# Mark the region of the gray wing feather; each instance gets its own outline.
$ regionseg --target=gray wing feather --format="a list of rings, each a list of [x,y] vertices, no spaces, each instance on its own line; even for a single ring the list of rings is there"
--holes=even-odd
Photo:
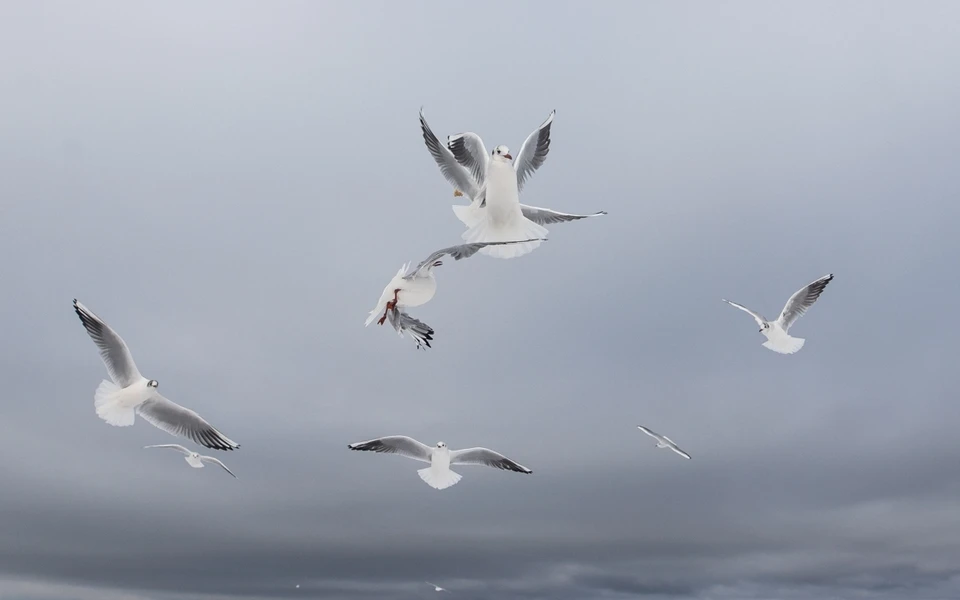
[[[514,166],[517,176],[518,192],[522,190],[525,181],[544,163],[549,151],[551,126],[556,112],[554,109],[544,123],[539,126],[537,130],[531,133],[524,142],[514,162]]]
[[[102,359],[112,380],[121,387],[126,387],[138,381],[142,376],[136,366],[129,350],[122,338],[100,318],[74,298],[73,305],[75,310],[89,335],[98,347]]]
[[[157,445],[152,445],[144,446],[145,449],[150,448],[166,448],[175,449],[185,455],[191,454],[191,451],[183,446],[178,444],[161,444]]]
[[[638,430],[639,429],[647,435],[656,439],[659,441],[662,436],[646,427],[642,426],[638,426]]]
[[[404,278],[411,278],[420,275],[423,270],[432,268],[436,261],[444,256],[449,255],[456,261],[473,256],[481,249],[488,246],[513,244],[520,243],[525,243],[538,240],[543,241],[547,240],[540,238],[529,238],[531,239],[493,242],[480,242],[463,244],[446,248],[436,251],[419,263],[417,267],[409,274]]]
[[[724,299],[721,300],[741,310],[746,312],[752,316],[758,323],[762,325],[767,320],[761,315],[751,310],[740,304]]]
[[[421,109],[420,114],[420,120],[423,138],[430,153],[444,176],[451,185],[467,196],[470,200],[474,200],[480,192],[480,187],[467,169],[460,165],[450,150],[439,142],[436,136],[429,127]]]
[[[451,464],[465,464],[482,465],[504,470],[508,470],[521,473],[528,474],[533,473],[531,470],[500,454],[487,448],[478,447],[461,450],[451,451]]]
[[[466,168],[480,187],[485,183],[485,174],[488,157],[487,152],[481,138],[477,134],[469,132],[448,136],[447,146],[459,164]]]
[[[568,222],[598,216],[607,215],[606,211],[600,211],[590,214],[571,214],[563,213],[539,207],[536,207],[520,204],[521,210],[524,217],[540,225],[548,225],[563,222]]]
[[[387,436],[381,438],[347,445],[351,450],[362,451],[370,451],[380,453],[393,453],[424,462],[431,462],[432,449],[414,439],[407,436]]]
[[[428,325],[404,312],[394,307],[394,309],[388,312],[388,319],[401,338],[406,331],[417,344],[417,349],[432,347],[430,343],[433,339],[434,330]]]
[[[212,462],[220,466],[233,477],[238,478],[223,462],[216,458],[211,456],[201,455],[200,457],[201,461],[207,461]]]
[[[826,286],[833,278],[833,274],[829,274],[820,278],[794,293],[788,301],[778,319],[781,326],[785,331],[815,303],[822,293]]]
[[[138,407],[138,413],[147,421],[158,428],[173,435],[185,437],[208,448],[219,450],[233,450],[240,447],[212,426],[195,412],[177,404],[167,399],[158,393],[154,393],[152,397]]]

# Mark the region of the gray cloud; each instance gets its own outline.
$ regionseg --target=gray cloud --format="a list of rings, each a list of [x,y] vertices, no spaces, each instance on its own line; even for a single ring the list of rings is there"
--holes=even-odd
[[[946,599],[960,594],[960,537],[953,526],[958,491],[953,312],[957,263],[960,16],[953,3],[817,3],[790,8],[751,1],[725,6],[503,3],[462,6],[447,3],[134,5],[103,3],[9,6],[0,22],[0,181],[1,308],[7,316],[0,351],[0,478],[0,597],[24,599],[419,598],[435,580],[465,598]],[[423,147],[415,114],[421,105],[438,135],[468,130],[512,147],[557,108],[550,159],[523,190],[526,203],[571,211],[608,210],[609,217],[551,227],[549,243],[519,260],[472,259],[443,267],[436,299],[414,313],[437,329],[435,348],[427,353],[362,320],[396,267],[460,239],[451,191]],[[159,380],[164,395],[194,408],[243,447],[222,457],[240,478],[186,468],[178,457],[139,449],[173,439],[146,424],[113,429],[95,417],[91,396],[105,370],[69,305],[77,296],[125,336],[143,373]],[[488,445],[535,469],[531,477],[465,467],[464,482],[439,494],[421,484],[412,461],[348,452],[346,443],[397,432],[457,446]],[[830,271],[837,277],[794,331],[809,342],[789,359],[766,352],[748,317],[719,302],[725,296],[773,316],[797,287]],[[643,423],[668,434],[694,456],[689,463],[657,450],[634,426]]]

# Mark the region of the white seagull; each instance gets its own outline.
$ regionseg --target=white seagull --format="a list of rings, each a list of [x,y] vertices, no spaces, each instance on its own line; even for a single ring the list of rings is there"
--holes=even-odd
[[[216,464],[220,466],[233,477],[236,478],[236,476],[225,464],[215,457],[202,455],[196,452],[191,451],[183,446],[178,444],[161,444],[159,445],[152,445],[144,446],[145,449],[150,448],[169,448],[174,449],[183,454],[186,462],[193,468],[204,468],[204,462],[208,462]]]
[[[418,474],[425,483],[438,490],[446,489],[460,481],[461,475],[449,469],[451,465],[462,464],[483,465],[530,475],[533,471],[494,451],[480,447],[458,450],[449,450],[444,442],[439,442],[433,447],[429,447],[412,438],[405,436],[389,436],[347,445],[351,450],[398,454],[415,460],[430,463],[430,467],[418,470]]]
[[[656,448],[668,448],[683,457],[689,460],[691,456],[681,449],[668,437],[664,435],[661,435],[643,426],[637,426],[641,431],[657,440]]]
[[[550,146],[550,130],[555,112],[536,130],[527,137],[515,161],[506,146],[497,146],[489,156],[478,134],[470,132],[448,136],[448,146],[443,146],[429,127],[421,109],[420,120],[424,140],[428,149],[444,176],[455,189],[454,196],[466,195],[471,202],[468,206],[454,204],[453,209],[456,215],[468,228],[461,238],[469,242],[532,238],[543,238],[547,232],[543,225],[576,220],[607,214],[603,211],[586,215],[569,214],[519,203],[519,194],[524,184],[545,161]],[[482,253],[499,258],[513,258],[527,254],[540,245],[538,240],[520,246],[485,248]]]
[[[428,581],[426,581],[427,584],[433,587],[436,592],[450,592],[447,589],[437,585]]]
[[[787,302],[777,321],[770,322],[759,314],[737,303],[724,299],[723,301],[750,314],[756,321],[760,327],[760,331],[768,340],[761,345],[775,352],[783,354],[792,354],[800,350],[805,343],[805,339],[792,337],[788,333],[789,329],[818,299],[826,286],[833,278],[833,274],[829,274],[816,280],[793,294]]]
[[[382,325],[388,318],[401,338],[406,331],[416,343],[418,348],[431,346],[434,330],[424,323],[410,316],[399,308],[420,306],[431,300],[435,294],[437,285],[433,269],[442,265],[441,257],[448,255],[457,261],[474,255],[478,250],[490,246],[519,244],[532,241],[540,242],[546,240],[517,240],[513,241],[472,243],[445,248],[434,252],[414,268],[410,269],[410,263],[404,264],[384,289],[378,302],[365,321],[365,326],[369,326],[379,316],[378,324]]]
[[[95,409],[98,416],[109,424],[116,426],[133,426],[136,413],[156,427],[173,435],[186,437],[208,448],[220,450],[234,450],[240,446],[221,433],[196,413],[165,398],[157,392],[158,381],[144,378],[138,370],[127,346],[120,336],[95,314],[74,298],[73,306],[88,333],[100,350],[100,354],[112,381],[103,380],[95,392]]]

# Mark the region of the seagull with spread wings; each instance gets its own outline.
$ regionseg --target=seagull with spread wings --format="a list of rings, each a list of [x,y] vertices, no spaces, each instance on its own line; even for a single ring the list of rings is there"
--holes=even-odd
[[[657,433],[643,426],[638,426],[639,431],[640,430],[657,441],[656,448],[668,448],[679,455],[689,460],[692,457],[687,453],[678,447],[679,446],[668,437]]]
[[[544,208],[529,206],[519,203],[519,194],[526,182],[545,161],[550,147],[550,132],[555,110],[544,123],[526,138],[515,161],[506,146],[498,146],[488,155],[481,138],[476,133],[468,132],[449,136],[447,146],[443,146],[427,124],[421,108],[420,118],[422,134],[428,150],[446,179],[455,189],[454,196],[465,195],[470,201],[469,205],[453,205],[453,211],[468,229],[462,237],[467,242],[529,238],[543,238],[547,232],[545,225],[605,215],[604,211],[582,215],[563,213]],[[538,240],[521,246],[486,248],[482,253],[499,258],[513,258],[530,252],[539,245]]]
[[[431,327],[407,314],[401,307],[414,307],[422,305],[431,300],[435,294],[437,285],[433,269],[442,265],[442,257],[449,256],[457,261],[472,256],[482,249],[491,246],[510,245],[542,240],[527,239],[514,241],[471,243],[445,248],[433,253],[412,269],[409,263],[404,264],[384,289],[376,306],[370,312],[364,326],[369,326],[379,315],[378,324],[382,325],[388,319],[401,338],[405,332],[416,342],[417,348],[430,347],[434,331]]]
[[[800,350],[805,343],[805,339],[792,337],[788,333],[790,328],[818,299],[827,285],[833,278],[832,273],[818,279],[794,293],[787,302],[778,319],[772,322],[766,319],[761,315],[737,303],[724,299],[723,301],[751,315],[760,327],[760,331],[768,340],[761,345],[775,352],[783,354],[793,354]]]
[[[470,465],[481,465],[531,475],[531,470],[492,450],[480,447],[458,450],[450,450],[444,442],[439,442],[433,447],[429,447],[412,438],[405,436],[389,436],[347,445],[351,450],[398,454],[416,460],[429,463],[429,467],[418,470],[418,474],[425,483],[438,490],[446,489],[460,481],[461,475],[451,470],[451,465],[463,464]]]
[[[115,426],[133,426],[137,414],[156,427],[172,435],[185,437],[208,448],[220,450],[233,450],[240,447],[212,426],[195,412],[168,400],[157,392],[158,380],[144,378],[137,368],[127,346],[117,333],[95,314],[74,298],[73,306],[87,332],[99,349],[101,357],[112,381],[103,380],[95,392],[95,409],[98,416],[109,424]]]
[[[179,444],[162,444],[158,445],[152,445],[144,446],[145,449],[154,448],[167,448],[176,450],[184,455],[185,460],[192,468],[204,468],[204,462],[216,464],[220,466],[228,473],[236,479],[236,475],[221,461],[214,457],[200,454],[190,450]]]

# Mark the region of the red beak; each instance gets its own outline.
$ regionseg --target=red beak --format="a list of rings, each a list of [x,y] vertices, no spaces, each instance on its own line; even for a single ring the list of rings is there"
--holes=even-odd
[[[512,160],[513,157],[509,154],[505,154],[504,156],[508,159]]]

